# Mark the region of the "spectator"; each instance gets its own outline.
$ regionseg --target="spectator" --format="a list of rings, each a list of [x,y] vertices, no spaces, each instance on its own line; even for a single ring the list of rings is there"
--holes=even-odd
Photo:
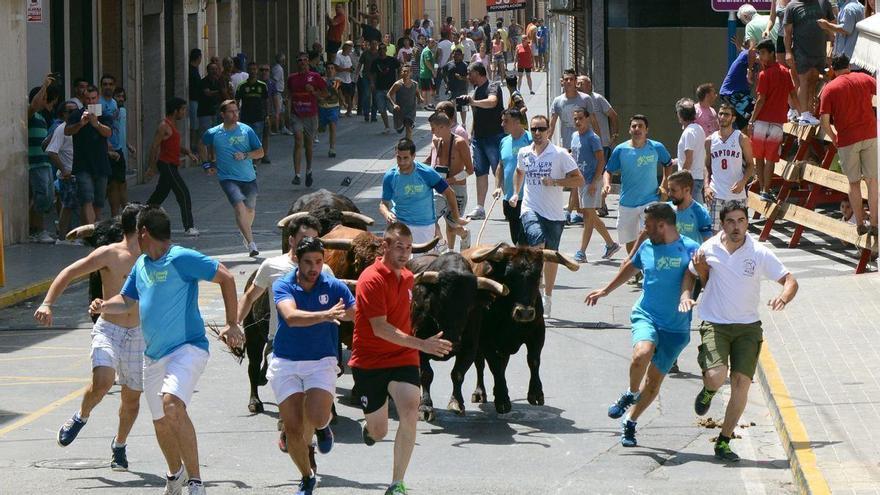
[[[335,16],[331,18],[328,12],[326,21],[328,25],[326,36],[326,44],[327,62],[331,63],[335,62],[335,58],[342,45],[348,22],[348,18],[345,11],[346,3],[335,3]]]
[[[434,33],[434,28],[435,26],[433,22],[430,18],[428,12],[424,12],[421,22],[421,26],[425,33],[428,38],[433,37]]]
[[[409,66],[403,66],[400,70],[401,78],[395,82],[389,90],[386,96],[388,101],[393,107],[393,114],[395,123],[395,127],[398,133],[406,131],[406,138],[411,140],[418,102],[420,101],[420,97],[417,84],[411,79],[411,70]]]
[[[111,179],[108,183],[108,200],[111,206],[111,213],[121,214],[121,208],[128,203],[127,188],[127,165],[129,157],[129,153],[134,154],[137,150],[127,141],[127,108],[125,107],[126,95],[124,88],[117,86],[112,93],[117,105],[117,111],[111,140],[115,139],[118,147],[115,151],[119,156],[115,164],[111,161],[113,152],[110,153],[112,173]]]
[[[449,16],[441,27],[440,33],[442,38],[446,39],[447,38],[452,39],[457,33],[454,24],[454,17]]]
[[[449,93],[449,89],[445,82],[445,69],[448,63],[451,61],[454,44],[450,38],[446,37],[441,39],[437,44],[437,61],[438,71],[436,79],[436,90],[438,95],[444,95]]]
[[[111,216],[116,216],[127,201],[122,200],[127,199],[126,182],[126,166],[124,154],[119,142],[118,117],[118,105],[113,96],[116,86],[115,76],[104,74],[100,80],[101,95],[98,100],[102,108],[102,115],[109,119],[112,133],[108,141],[109,147],[108,157],[110,161],[111,173],[108,179],[107,190],[107,198],[110,205]]]
[[[748,78],[751,57],[750,51],[744,43],[739,54],[729,68],[720,90],[721,99],[732,106],[736,113],[736,128],[745,129],[752,114],[754,106],[754,99],[751,95],[751,85]]]
[[[275,63],[271,69],[271,78],[277,89],[274,97],[275,123],[275,129],[280,133],[286,135],[293,135],[286,124],[286,112],[284,112],[284,95],[286,87],[286,81],[284,65],[286,64],[286,56],[283,52],[275,55]]]
[[[353,100],[356,90],[356,86],[353,79],[354,66],[352,58],[353,44],[351,41],[345,41],[342,46],[341,50],[335,55],[336,78],[340,83],[340,89],[342,97],[342,103],[346,109],[345,117],[352,117]]]
[[[372,121],[376,121],[375,111],[371,108],[376,104],[373,99],[374,87],[374,82],[371,70],[373,62],[378,58],[378,41],[371,41],[368,48],[361,53],[355,73],[359,77],[357,81],[358,101],[358,113],[364,117],[365,122],[371,122],[370,114],[373,114]]]
[[[108,139],[112,133],[112,121],[109,117],[96,115],[89,110],[87,105],[98,104],[98,91],[96,87],[88,86],[83,103],[87,106],[71,114],[65,128],[65,134],[73,137],[74,154],[73,173],[76,177],[78,197],[82,211],[82,221],[88,225],[101,219],[101,213],[106,195],[107,181],[111,172],[108,154]]]
[[[199,126],[198,103],[201,98],[201,79],[200,68],[202,61],[202,51],[198,48],[193,48],[190,52],[189,56],[188,77],[188,114],[190,134],[190,146],[193,151],[197,149],[197,147],[200,125]]]
[[[563,187],[579,188],[584,185],[584,180],[577,165],[567,151],[554,145],[550,140],[549,121],[546,116],[538,115],[531,118],[530,129],[534,140],[532,144],[520,149],[517,156],[517,166],[514,178],[513,193],[508,202],[514,208],[520,200],[518,192],[522,186],[523,191],[521,214],[523,230],[522,242],[532,247],[558,250],[565,221],[563,205]],[[558,266],[557,262],[544,262],[543,270],[544,282],[544,292],[542,296],[543,314],[545,318],[551,317],[552,295]]]
[[[383,179],[382,194],[379,211],[389,225],[400,221],[412,231],[412,241],[417,244],[429,242],[434,238],[436,220],[434,211],[432,190],[443,195],[451,211],[451,219],[454,224],[464,225],[468,222],[461,218],[454,191],[438,172],[426,164],[415,161],[416,146],[411,140],[403,138],[399,141],[396,148],[396,159],[397,165],[386,172]]]
[[[762,34],[762,39],[768,39],[775,40],[776,60],[785,65],[784,23],[784,13],[786,4],[790,0],[771,0],[771,7],[768,21]],[[770,35],[774,32],[776,33],[775,38]]]
[[[278,89],[270,75],[270,67],[266,64],[260,64],[258,71],[258,80],[264,83],[267,87],[268,95],[264,105],[264,112],[267,117],[264,121],[263,131],[259,137],[264,146],[264,155],[261,159],[260,163],[265,164],[270,164],[269,153],[269,143],[271,120],[275,112],[274,107],[274,96],[278,93]]]
[[[516,68],[519,79],[517,90],[521,87],[522,78],[524,72],[528,85],[529,91],[531,95],[535,94],[532,87],[531,72],[534,66],[534,51],[527,36],[516,49]]]
[[[116,86],[113,96],[116,101],[118,109],[116,123],[116,130],[119,136],[119,144],[127,162],[130,154],[135,154],[136,150],[134,146],[130,144],[127,139],[127,108],[125,104],[127,100],[127,96],[124,87]],[[122,203],[127,203],[127,200]]]
[[[824,18],[818,20],[819,27],[828,32],[834,34],[834,39],[832,56],[846,55],[851,60],[858,35],[855,31],[856,24],[860,21],[865,18],[865,7],[856,0],[841,0],[839,3],[839,11],[837,17],[837,23],[831,22]]]
[[[500,173],[495,173],[496,183],[496,188],[493,193],[493,197],[497,199],[503,197],[503,213],[508,224],[512,243],[516,245],[525,243],[521,218],[521,201],[514,205],[509,202],[515,192],[520,197],[524,196],[522,187],[517,191],[514,191],[514,177],[517,166],[517,157],[520,149],[533,143],[532,136],[522,124],[523,115],[518,108],[509,108],[502,113],[502,125],[506,135],[501,141],[499,154],[500,158],[499,165],[502,169]]]
[[[494,34],[491,48],[492,58],[492,67],[493,79],[502,80],[506,77],[506,52],[500,30]]]
[[[227,100],[221,103],[220,110],[224,122],[208,130],[202,138],[204,146],[204,157],[214,164],[206,169],[208,174],[218,176],[220,186],[234,210],[236,222],[250,256],[255,257],[260,254],[253,237],[252,224],[255,217],[255,210],[258,191],[255,168],[252,161],[263,156],[262,144],[257,135],[249,125],[239,122],[239,109],[235,100]]]
[[[464,29],[459,32],[458,45],[457,43],[456,47],[461,49],[463,54],[464,60],[470,60],[475,52],[476,54],[476,46],[473,40],[468,36],[468,32]]]
[[[683,130],[677,145],[677,157],[674,161],[677,170],[689,170],[693,183],[691,187],[691,192],[695,200],[700,203],[704,202],[703,193],[705,170],[705,145],[706,135],[701,126],[695,122],[696,114],[694,102],[688,98],[682,98],[676,104],[676,112],[679,123]]]
[[[396,57],[401,65],[411,66],[413,58],[413,42],[410,38],[402,37],[398,42],[400,46]]]
[[[548,60],[549,29],[544,24],[544,19],[538,19],[535,35],[535,49],[534,53],[536,57],[535,65],[537,71],[545,71]]]
[[[696,107],[696,123],[701,126],[704,132],[707,136],[719,129],[717,113],[714,107],[718,94],[712,83],[705,83],[698,86],[695,94],[697,102]]]
[[[67,244],[72,242],[64,240],[70,228],[73,212],[79,208],[76,187],[76,178],[72,175],[73,155],[73,144],[72,137],[65,135],[65,125],[58,125],[51,135],[46,151],[49,160],[56,169],[59,182],[59,197],[61,205],[61,211],[58,224],[58,239],[55,244]],[[75,102],[67,100],[60,109],[60,117],[65,121],[71,114],[77,110]],[[73,241],[72,243],[78,244],[82,241]]]
[[[218,107],[225,93],[223,82],[219,66],[213,63],[209,63],[207,67],[207,76],[201,80],[200,90],[201,96],[199,100],[197,112],[199,119],[199,134],[202,135],[210,128],[216,125],[218,117]]]
[[[262,142],[264,134],[266,117],[266,112],[269,92],[268,87],[264,82],[258,79],[258,65],[255,61],[248,64],[248,79],[239,85],[235,95],[238,102],[240,110],[240,121],[251,127]],[[262,159],[266,159],[265,150]]]
[[[507,29],[511,59],[515,59],[516,49],[521,42],[523,35],[523,27],[517,23],[516,19],[512,18],[510,24]]]
[[[396,58],[397,52],[397,48],[392,42],[390,33],[384,33],[382,42],[386,47],[387,56],[389,57]]]
[[[775,41],[777,37],[777,29],[775,25],[769,23],[769,16],[762,15],[758,13],[754,6],[747,3],[740,6],[737,12],[737,16],[741,22],[745,25],[745,41],[751,50],[755,50],[760,42],[766,39],[770,39],[771,41]],[[765,30],[770,24],[772,27],[765,35]]]
[[[468,79],[475,89],[471,96],[461,97],[463,103],[468,102],[473,108],[473,119],[471,149],[476,173],[477,197],[477,204],[469,215],[471,219],[479,220],[485,218],[484,204],[488,188],[488,175],[491,169],[493,174],[500,160],[499,153],[500,142],[504,134],[501,125],[501,115],[504,110],[503,92],[499,82],[490,82],[487,77],[486,67],[478,63],[471,63],[468,69]]]
[[[85,97],[88,88],[91,84],[91,82],[85,78],[79,77],[73,81],[73,88],[74,97],[70,99],[76,104],[78,109],[82,109],[84,105]]]
[[[765,201],[776,203],[776,199],[770,190],[772,176],[775,165],[780,158],[780,148],[783,138],[783,124],[787,121],[788,101],[790,100],[797,104],[796,92],[789,69],[776,61],[774,41],[766,40],[758,44],[758,56],[763,69],[759,75],[756,92],[757,98],[754,111],[749,124],[749,132],[751,136],[751,143],[757,171],[761,198]]]
[[[376,8],[375,4],[370,4],[370,10],[371,14],[367,14],[367,22],[360,24],[362,36],[368,42],[380,42],[382,39],[382,35],[378,27],[379,23],[378,13],[376,10],[376,14],[374,17],[372,14]]]
[[[834,143],[838,150],[841,166],[849,181],[849,198],[854,212],[858,234],[863,235],[869,233],[876,237],[878,233],[878,210],[877,149],[877,120],[871,104],[872,99],[877,93],[875,80],[869,75],[859,72],[851,72],[848,57],[840,54],[832,60],[832,68],[838,76],[826,85],[821,93],[820,112],[823,131]],[[869,228],[865,223],[865,215],[861,193],[861,178],[864,178],[868,188],[868,202],[871,214]]]
[[[326,75],[325,70],[325,64],[322,58],[322,47],[317,42],[313,44],[312,50],[308,51],[307,55],[309,59],[309,69],[323,77]]]
[[[434,83],[434,79],[436,75],[434,50],[436,45],[433,39],[429,39],[426,48],[421,50],[420,57],[419,84],[419,88],[422,94],[422,100],[425,104],[425,110],[434,110],[432,91]]]
[[[720,231],[723,221],[722,210],[732,204],[745,201],[747,197],[745,186],[749,178],[753,176],[754,168],[750,142],[746,134],[732,126],[735,113],[731,104],[725,103],[719,107],[719,130],[707,137],[705,142],[706,154],[706,170],[708,174],[708,186],[705,190],[704,194],[713,222],[714,231]]]
[[[490,79],[494,79],[492,73],[492,67],[491,60],[487,52],[487,50],[484,44],[479,44],[478,52],[473,55],[470,62],[473,63],[479,63],[483,65],[487,70],[487,77]]]
[[[819,125],[819,120],[814,117],[812,101],[816,96],[819,75],[824,72],[826,60],[826,35],[819,22],[821,20],[830,21],[834,19],[831,5],[828,0],[790,0],[786,6],[784,16],[784,38],[787,66],[796,70],[798,77],[798,103],[802,111],[798,124],[803,125]]]
[[[383,134],[389,134],[391,131],[387,114],[388,108],[388,92],[397,80],[397,73],[399,66],[399,62],[394,58],[388,55],[385,44],[378,45],[378,58],[374,60],[371,69],[374,81],[374,103],[371,115],[371,120],[375,120],[377,112],[380,113],[384,125]]]
[[[248,77],[248,73],[244,72],[244,68],[241,64],[243,59],[239,57],[229,58],[224,60],[224,69],[227,70],[227,60],[232,60],[232,65],[231,69],[228,73],[230,93],[229,91],[230,99],[233,99],[239,85],[245,81]]]
[[[562,148],[571,149],[571,141],[575,128],[573,112],[577,108],[583,108],[587,110],[591,129],[599,129],[596,117],[592,115],[594,111],[592,99],[587,95],[578,91],[576,85],[577,75],[574,69],[569,68],[564,71],[562,81],[563,93],[555,98],[551,105],[550,129],[548,138],[552,139],[555,133],[557,121],[560,125],[559,141]]]
[[[501,37],[503,47],[502,52],[504,56],[504,61],[507,62],[507,54],[510,50],[510,45],[509,34],[507,30],[503,27],[503,21],[500,17],[496,21],[496,27],[493,33],[493,37],[497,32]]]
[[[310,70],[308,53],[300,52],[298,56],[298,71],[290,74],[287,81],[288,107],[295,137],[294,158],[294,177],[292,181],[292,185],[299,185],[303,147],[305,148],[306,166],[305,186],[310,188],[313,182],[312,171],[313,146],[316,135],[316,117],[318,113],[317,96],[326,93],[326,85],[324,79],[317,73]]]
[[[157,128],[148,156],[148,167],[145,180],[149,181],[158,171],[159,177],[157,186],[147,201],[148,205],[161,206],[168,195],[172,191],[180,209],[183,227],[186,235],[197,236],[201,233],[194,227],[191,196],[188,188],[179,171],[181,163],[180,156],[185,155],[195,162],[199,159],[189,150],[180,145],[181,136],[177,129],[176,122],[182,118],[183,106],[183,100],[175,97],[170,99],[166,104],[165,112],[166,116]]]

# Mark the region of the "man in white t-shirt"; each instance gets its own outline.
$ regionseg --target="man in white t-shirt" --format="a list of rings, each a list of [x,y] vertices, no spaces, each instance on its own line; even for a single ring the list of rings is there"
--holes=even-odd
[[[701,126],[695,122],[696,118],[696,110],[694,101],[689,98],[682,98],[676,104],[676,112],[683,131],[679,139],[675,164],[679,170],[690,170],[694,182],[692,193],[694,200],[702,204],[704,200],[703,192],[705,169],[705,155],[706,151],[705,142],[706,136]]]
[[[706,284],[698,310],[702,323],[700,329],[702,344],[699,349],[698,360],[703,371],[703,388],[697,396],[694,407],[700,417],[708,412],[712,398],[730,375],[731,393],[720,434],[715,445],[715,458],[734,463],[740,459],[731,449],[729,444],[748,399],[748,391],[757,366],[763,335],[758,308],[761,302],[760,289],[762,279],[774,280],[783,286],[782,292],[767,303],[773,311],[783,310],[796,295],[798,288],[796,279],[767,247],[753,240],[748,233],[748,210],[744,202],[734,201],[725,204],[720,213],[723,230],[705,242],[694,256],[690,269]],[[691,298],[692,280],[683,284],[680,299],[680,311],[688,311],[697,303]]]
[[[520,149],[517,155],[517,166],[514,178],[513,193],[509,200],[510,206],[515,208],[520,199],[516,191],[523,187],[521,214],[523,233],[521,237],[529,246],[554,250],[558,250],[565,220],[563,187],[567,187],[576,189],[584,185],[585,181],[575,161],[565,149],[558,147],[550,142],[550,121],[545,115],[538,115],[531,118],[530,127],[533,143]],[[551,317],[551,300],[558,264],[554,262],[545,262],[543,267],[544,279],[544,293],[543,297],[544,317]]]
[[[69,244],[80,244],[81,241],[70,241],[64,240],[69,230],[72,215],[79,207],[76,186],[76,179],[72,174],[73,152],[73,137],[64,134],[65,125],[58,125],[49,139],[46,151],[50,161],[58,171],[57,176],[59,180],[59,192],[62,208],[59,218],[58,231],[59,236],[55,243],[60,245]],[[77,110],[76,102],[69,100],[62,107],[60,117],[65,121],[71,113]]]
[[[442,32],[443,39],[437,43],[437,61],[439,70],[443,70],[451,59],[452,52],[454,44],[451,40],[451,32]],[[446,92],[445,78],[441,77],[439,79],[442,86],[437,88],[438,95],[444,95]]]
[[[353,77],[354,68],[351,56],[354,47],[353,42],[349,40],[344,42],[341,49],[337,53],[334,60],[336,67],[336,79],[340,81],[341,85],[340,89],[343,97],[343,104],[346,109],[346,116],[350,117],[352,113],[353,99],[355,92],[355,83]]]

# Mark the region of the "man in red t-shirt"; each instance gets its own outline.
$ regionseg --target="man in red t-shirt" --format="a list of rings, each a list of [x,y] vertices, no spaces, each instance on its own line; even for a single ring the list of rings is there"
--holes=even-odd
[[[516,50],[516,68],[519,75],[519,79],[517,87],[518,92],[521,86],[523,72],[525,73],[530,93],[531,94],[535,94],[532,88],[531,73],[534,63],[534,57],[529,37],[524,37]]]
[[[335,56],[341,48],[348,21],[345,11],[346,3],[335,3],[335,16],[331,18],[328,13],[327,20],[328,27],[326,35],[326,46],[327,62],[332,64],[335,60]]]
[[[779,159],[780,146],[783,140],[783,125],[787,120],[789,98],[797,106],[796,90],[792,81],[789,69],[777,62],[775,56],[775,46],[773,40],[765,40],[757,45],[758,56],[763,68],[758,77],[757,98],[749,124],[749,128],[758,177],[761,198],[765,201],[777,202],[769,188],[775,164]]]
[[[837,146],[842,170],[849,180],[849,196],[856,222],[858,235],[878,235],[878,172],[877,121],[872,104],[872,97],[877,94],[876,80],[867,74],[849,71],[849,57],[842,55],[832,58],[832,68],[837,75],[835,79],[825,85],[820,97],[820,116],[822,128],[826,135]],[[870,227],[865,224],[865,214],[861,192],[861,180],[863,176],[867,184],[870,219]]]
[[[299,175],[301,168],[302,150],[305,146],[306,164],[306,187],[311,187],[313,180],[311,171],[314,139],[317,130],[318,96],[326,96],[327,92],[326,83],[319,73],[310,70],[309,63],[309,55],[305,52],[300,52],[297,59],[298,70],[290,74],[286,83],[288,94],[288,107],[295,136],[294,161],[294,167],[295,175],[291,184],[300,185],[300,179]]]
[[[442,331],[427,340],[413,337],[410,309],[414,280],[413,273],[404,267],[412,253],[412,235],[408,227],[396,221],[388,225],[384,234],[384,255],[362,273],[358,280],[352,353],[349,363],[354,381],[354,393],[359,397],[366,421],[362,434],[365,444],[369,446],[386,436],[388,429],[388,395],[393,399],[399,418],[399,425],[395,439],[392,484],[388,492],[404,493],[403,480],[415,443],[420,395],[419,351],[442,358],[451,351],[451,342],[441,339]]]

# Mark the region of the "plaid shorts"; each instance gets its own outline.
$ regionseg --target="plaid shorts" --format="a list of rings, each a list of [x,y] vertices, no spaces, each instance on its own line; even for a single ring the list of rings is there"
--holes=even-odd
[[[91,356],[92,368],[100,366],[112,367],[116,372],[118,384],[126,386],[131,389],[141,391],[143,390],[143,377],[145,342],[140,327],[125,328],[107,321],[102,317],[97,320],[93,327]]]

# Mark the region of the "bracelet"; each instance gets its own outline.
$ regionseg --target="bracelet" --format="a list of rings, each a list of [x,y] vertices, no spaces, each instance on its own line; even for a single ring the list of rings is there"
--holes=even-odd
[[[38,306],[41,307],[48,307],[50,308],[54,305],[50,303],[48,303],[44,301]]]

